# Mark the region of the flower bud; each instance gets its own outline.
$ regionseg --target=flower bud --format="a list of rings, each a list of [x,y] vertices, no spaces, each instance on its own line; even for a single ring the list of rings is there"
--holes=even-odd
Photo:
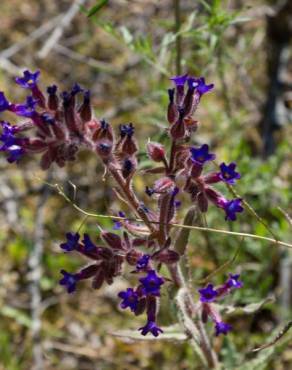
[[[132,157],[125,158],[122,162],[122,174],[125,179],[132,177],[137,167],[137,162],[136,158],[132,156]]]
[[[47,144],[42,140],[38,138],[29,138],[28,142],[25,142],[24,145],[24,150],[25,148],[28,152],[32,152],[37,153],[42,152],[47,149]]]
[[[150,158],[151,159],[156,162],[159,162],[164,160],[165,158],[165,149],[163,145],[155,142],[148,142],[147,145],[147,153]]]
[[[186,134],[186,130],[185,125],[183,120],[179,119],[172,125],[172,126],[170,129],[170,133],[171,135],[174,140],[178,140],[184,138],[185,134]]]
[[[96,144],[96,151],[99,156],[103,159],[107,159],[111,154],[112,150],[112,144],[110,141],[106,140],[101,140],[103,141],[98,141]]]
[[[179,261],[180,257],[180,255],[175,251],[170,249],[166,249],[166,248],[159,251],[152,256],[152,259],[166,264],[171,264]]]
[[[172,124],[177,120],[179,116],[176,104],[174,102],[174,89],[170,89],[168,90],[169,98],[169,103],[167,111],[167,118],[169,123]]]
[[[122,240],[121,240],[120,236],[114,233],[103,231],[101,234],[101,236],[106,243],[112,248],[115,249],[120,249],[118,250],[124,249],[123,246]]]
[[[88,90],[84,92],[84,95],[83,102],[78,111],[83,122],[87,122],[91,120],[92,114],[90,100],[90,91]]]
[[[127,253],[126,258],[127,262],[131,265],[136,266],[136,265],[138,261],[143,255],[143,253],[134,249],[132,249]]]
[[[170,191],[174,188],[175,184],[173,180],[172,180],[168,177],[162,177],[162,178],[155,181],[153,189],[155,193],[162,193]]]
[[[49,94],[48,101],[48,105],[49,109],[54,111],[58,109],[59,101],[58,97],[56,93],[57,91],[57,87],[56,85],[52,85],[47,88],[47,93]]]

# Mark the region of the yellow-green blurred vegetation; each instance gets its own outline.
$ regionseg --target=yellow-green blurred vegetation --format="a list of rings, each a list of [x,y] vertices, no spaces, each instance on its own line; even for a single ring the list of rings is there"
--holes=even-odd
[[[34,346],[41,345],[44,369],[72,370],[201,369],[200,363],[189,342],[143,341],[124,340],[110,334],[121,329],[136,329],[143,325],[143,318],[137,318],[119,309],[118,292],[128,286],[131,279],[119,278],[114,285],[95,291],[84,282],[74,295],[68,295],[58,284],[61,268],[72,271],[85,262],[79,257],[61,253],[59,246],[68,231],[76,231],[85,218],[51,188],[40,213],[40,198],[46,187],[44,181],[61,184],[69,196],[82,208],[96,213],[109,214],[125,208],[115,196],[111,179],[103,177],[103,166],[93,154],[82,152],[78,161],[61,169],[54,166],[48,173],[41,172],[37,158],[26,159],[18,165],[9,165],[2,154],[0,160],[0,224],[0,370],[21,370],[34,369]],[[167,144],[165,113],[168,101],[167,90],[170,86],[169,77],[175,74],[176,42],[173,1],[136,0],[130,1],[122,0],[110,1],[89,19],[85,14],[97,1],[84,1],[76,15],[46,56],[42,59],[40,51],[68,11],[74,0],[2,0],[0,6],[0,88],[12,100],[21,101],[25,93],[12,79],[25,68],[41,70],[41,85],[45,87],[56,82],[64,91],[77,82],[91,90],[95,115],[115,124],[134,122],[140,147],[139,170],[150,165],[145,152],[147,138]],[[209,143],[219,159],[226,162],[237,161],[242,177],[235,189],[253,208],[279,240],[291,242],[291,226],[284,213],[291,214],[291,122],[286,121],[274,132],[275,150],[263,160],[263,143],[260,125],[269,87],[269,73],[267,67],[268,42],[266,28],[267,16],[275,4],[264,0],[197,1],[181,0],[181,18],[182,70],[196,76],[205,76],[208,83],[215,82],[215,90],[204,97],[196,115],[201,127],[192,140],[195,144]],[[265,241],[193,230],[188,250],[195,299],[199,280],[233,257],[239,247],[239,253],[233,265],[227,269],[241,271],[245,287],[227,299],[227,303],[244,306],[272,298],[249,316],[239,309],[228,318],[234,329],[229,336],[214,339],[214,346],[224,364],[224,369],[269,369],[282,370],[292,368],[292,348],[288,333],[277,345],[260,353],[258,362],[252,362],[256,356],[250,350],[271,340],[291,318],[292,253],[290,249]],[[32,334],[35,325],[32,313],[32,267],[36,244],[36,225],[43,216],[43,231],[40,286],[42,299],[38,307],[41,320],[40,336],[36,339]],[[246,210],[235,223],[226,223],[221,212],[211,206],[206,217],[207,226],[271,237],[270,232]],[[159,318],[162,326],[176,323],[175,304],[168,302],[165,292]],[[155,176],[137,176],[134,186],[146,203],[150,201],[143,194],[146,185],[151,186]],[[95,241],[99,238],[96,219],[88,218],[81,230],[90,234]],[[183,218],[189,200],[185,197],[178,216]],[[48,23],[48,29],[39,37],[34,37],[36,30]],[[214,277],[214,283],[221,283],[225,277],[223,272]],[[100,224],[111,229],[113,222],[102,220]],[[292,82],[292,71],[288,69],[286,79]],[[11,48],[20,46],[15,53]],[[2,115],[9,120],[14,117]]]

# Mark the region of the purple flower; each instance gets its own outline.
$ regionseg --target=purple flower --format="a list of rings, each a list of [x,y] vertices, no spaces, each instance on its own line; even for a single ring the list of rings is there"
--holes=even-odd
[[[217,321],[215,325],[215,335],[217,336],[221,334],[222,334],[226,335],[232,328],[230,324],[222,322],[223,321]]]
[[[84,245],[84,251],[86,252],[90,252],[95,250],[96,248],[95,244],[92,242],[88,234],[85,233],[82,242]]]
[[[229,274],[229,278],[225,284],[229,289],[234,288],[241,288],[243,285],[244,284],[240,281],[238,281],[240,274]]]
[[[212,302],[217,297],[218,293],[216,290],[215,291],[212,284],[208,284],[206,288],[200,289],[198,290],[200,294],[200,301],[203,302]]]
[[[171,104],[174,102],[174,97],[175,89],[168,89],[168,93],[170,105]]]
[[[27,70],[26,69],[23,73],[23,77],[16,77],[15,80],[17,84],[24,88],[26,88],[30,89],[36,87],[38,80],[38,76],[39,78],[40,71],[38,71],[34,72],[34,73]]]
[[[123,163],[123,171],[127,172],[127,173],[131,171],[133,167],[133,164],[131,160],[129,159],[125,159]]]
[[[0,112],[1,112],[5,111],[9,109],[10,105],[9,101],[7,100],[4,94],[4,92],[0,91]]]
[[[63,91],[60,95],[61,96],[64,109],[67,109],[70,105],[70,104],[72,101],[71,96],[67,91]]]
[[[57,91],[57,89],[58,89],[56,85],[50,85],[52,86],[48,86],[47,89],[47,93],[50,95],[55,95]]]
[[[149,261],[151,256],[147,254],[144,254],[143,256],[139,258],[136,265],[136,269],[139,271],[141,270],[145,270],[148,266]]]
[[[12,145],[5,149],[8,154],[7,161],[10,163],[18,162],[21,159],[25,152],[23,148],[18,145]],[[1,151],[3,149],[1,148],[0,148]]]
[[[131,311],[134,312],[136,311],[138,307],[139,297],[137,293],[131,288],[129,288],[125,291],[121,291],[118,295],[122,300],[121,304],[120,305],[122,309],[130,308]]]
[[[66,234],[67,242],[60,244],[60,248],[68,252],[75,250],[78,245],[78,240],[79,242],[80,237],[79,233],[75,233],[69,232],[67,233]]]
[[[187,80],[188,76],[188,74],[184,74],[186,75],[176,76],[175,76],[169,79],[172,81],[173,81],[177,88],[179,86],[184,86]]]
[[[144,336],[148,334],[149,332],[155,337],[156,337],[160,334],[158,333],[163,333],[163,330],[157,326],[155,322],[153,321],[148,321],[146,325],[145,326],[138,329],[139,330],[141,330],[141,334]]]
[[[100,121],[101,125],[101,127],[103,130],[107,130],[109,126],[109,125],[108,121],[107,123],[105,119],[101,119]]]
[[[143,291],[147,296],[147,294],[156,296],[160,296],[160,286],[164,284],[164,279],[158,276],[154,270],[150,270],[147,275],[146,277],[139,279],[143,287]]]
[[[55,123],[55,119],[53,117],[50,113],[45,112],[41,114],[41,117],[43,121],[47,124],[52,125]]]
[[[71,96],[74,96],[81,92],[83,92],[84,89],[82,88],[81,87],[78,83],[75,83],[72,88],[71,91]]]
[[[69,273],[64,270],[60,270],[61,274],[63,274],[63,278],[59,281],[59,284],[65,286],[67,290],[68,293],[73,293],[76,289],[76,285],[79,280],[78,274],[73,274]]]
[[[32,117],[36,112],[35,111],[35,107],[38,101],[38,100],[33,98],[32,96],[28,96],[26,99],[26,103],[24,104],[16,104],[13,108],[13,112],[20,116],[28,117]]]
[[[150,198],[155,192],[155,190],[154,189],[147,186],[145,188],[145,192]]]
[[[226,214],[225,220],[235,221],[236,219],[236,213],[239,213],[243,212],[243,208],[241,205],[242,199],[238,198],[232,200],[223,202],[222,207],[224,210]]]
[[[216,154],[209,153],[209,147],[207,144],[203,144],[200,148],[196,149],[197,148],[192,148],[190,149],[191,153],[191,160],[198,163],[202,165],[203,164],[208,161],[214,160],[216,156],[214,155]]]
[[[199,94],[201,96],[211,90],[214,86],[214,84],[206,85],[205,83],[205,79],[202,77],[198,78],[188,78],[188,84],[190,89],[195,89]]]
[[[120,134],[121,138],[125,137],[125,136],[129,137],[129,138],[133,136],[134,132],[134,127],[132,123],[128,123],[130,124],[126,124],[120,125],[119,130],[120,128]]]
[[[90,102],[90,96],[91,94],[90,90],[85,90],[83,95],[84,103],[89,104]]]
[[[114,223],[113,230],[120,230],[122,228],[122,224],[119,220],[115,220]],[[124,217],[126,216],[124,212],[120,211],[119,210],[118,216],[122,218],[126,218]]]
[[[12,126],[9,122],[3,121],[0,122],[0,123],[2,127],[2,133],[0,136],[0,140],[4,142],[5,147],[11,146],[11,145],[15,144],[16,139],[14,135],[18,131],[18,127],[16,126]]]
[[[221,180],[229,184],[234,184],[236,179],[240,179],[241,175],[237,172],[235,171],[236,165],[237,164],[233,162],[228,165],[227,165],[224,163],[223,162],[220,166],[220,171],[219,176]]]
[[[4,143],[2,144],[4,145],[0,146],[0,151],[5,151],[8,155],[7,160],[10,164],[11,163],[19,161],[25,152],[23,148],[21,147],[21,143],[22,139],[19,139],[14,136],[17,131],[18,131],[18,127],[10,125],[10,123],[4,121],[0,122],[2,126],[3,130],[2,129],[2,134],[0,136],[0,140]]]

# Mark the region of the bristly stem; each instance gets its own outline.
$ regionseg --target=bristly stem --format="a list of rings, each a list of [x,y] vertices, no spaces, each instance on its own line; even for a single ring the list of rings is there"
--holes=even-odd
[[[180,0],[174,0],[174,9],[175,23],[176,43],[176,75],[180,75],[181,73],[181,36],[177,33],[180,31],[181,23],[181,17]]]

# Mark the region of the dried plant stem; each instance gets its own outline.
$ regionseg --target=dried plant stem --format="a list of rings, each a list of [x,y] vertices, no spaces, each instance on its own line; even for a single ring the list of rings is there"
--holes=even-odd
[[[170,223],[169,225],[173,227],[182,228],[193,230],[199,230],[205,232],[210,232],[223,234],[249,238],[267,241],[276,245],[280,246],[284,246],[292,249],[292,243],[290,243],[271,238],[254,234],[238,232],[207,227],[196,226],[192,226],[176,223]],[[84,210],[75,203],[65,194],[63,190],[59,184],[52,184],[42,181],[49,186],[55,188],[59,194],[79,212],[90,217],[117,220],[124,220],[122,217],[110,215],[106,215],[98,214]],[[142,219],[133,218],[128,221],[142,222],[146,222]],[[158,224],[157,222],[151,221],[147,219],[149,224]]]
[[[34,245],[30,255],[28,263],[30,270],[30,282],[31,304],[31,309],[32,325],[31,330],[33,346],[32,350],[33,356],[33,370],[42,370],[44,365],[43,362],[43,352],[41,338],[41,296],[40,281],[42,269],[41,264],[43,253],[44,226],[45,208],[46,202],[50,191],[48,188],[44,188],[39,200],[36,213],[36,219],[34,241]]]

